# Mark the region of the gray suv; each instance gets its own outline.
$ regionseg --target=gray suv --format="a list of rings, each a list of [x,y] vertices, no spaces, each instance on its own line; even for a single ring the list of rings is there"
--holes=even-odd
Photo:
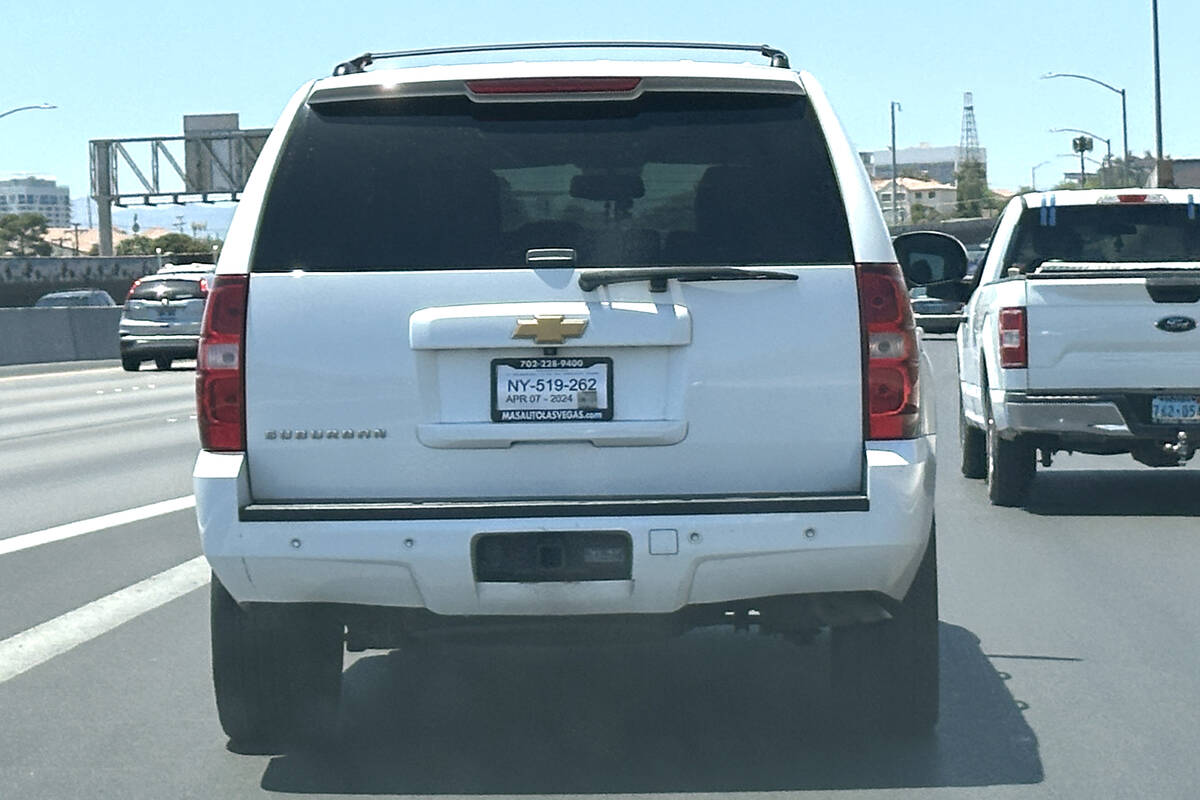
[[[140,278],[131,286],[119,324],[120,352],[123,368],[128,371],[137,371],[145,360],[153,359],[158,369],[170,369],[174,359],[194,359],[211,277],[210,273],[160,273]]]

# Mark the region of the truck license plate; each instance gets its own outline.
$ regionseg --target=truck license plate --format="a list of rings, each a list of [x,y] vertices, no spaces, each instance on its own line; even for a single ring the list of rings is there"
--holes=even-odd
[[[612,419],[612,359],[604,357],[532,357],[516,359],[494,359],[491,363],[491,415],[494,422],[599,421]]]
[[[1156,423],[1195,422],[1200,421],[1200,397],[1189,395],[1160,395],[1152,398],[1152,421]]]

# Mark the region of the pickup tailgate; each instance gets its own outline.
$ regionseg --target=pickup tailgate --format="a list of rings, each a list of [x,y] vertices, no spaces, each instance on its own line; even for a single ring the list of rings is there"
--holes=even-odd
[[[1028,385],[1032,390],[1084,389],[1139,389],[1196,388],[1200,381],[1200,331],[1195,328],[1200,314],[1200,264],[1143,265],[1120,271],[1120,277],[1108,277],[1116,271],[1110,263],[1104,271],[1087,273],[1085,265],[1060,265],[1059,270],[1077,267],[1078,277],[1067,277],[1070,272],[1049,272],[1045,276],[1031,275],[1027,281]]]

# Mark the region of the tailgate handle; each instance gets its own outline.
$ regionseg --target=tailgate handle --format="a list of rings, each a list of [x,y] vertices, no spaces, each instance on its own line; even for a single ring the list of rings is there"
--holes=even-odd
[[[1200,279],[1188,278],[1146,278],[1146,290],[1153,301],[1157,303],[1194,303],[1200,300]]]

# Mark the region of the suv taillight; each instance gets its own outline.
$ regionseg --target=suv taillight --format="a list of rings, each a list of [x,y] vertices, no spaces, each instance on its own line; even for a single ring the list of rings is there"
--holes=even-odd
[[[896,263],[859,263],[856,268],[864,346],[864,376],[868,440],[916,438],[920,431],[921,422],[918,391],[919,353],[915,327],[905,281]]]
[[[245,449],[244,354],[244,338],[248,291],[248,275],[222,275],[215,278],[206,303],[197,356],[197,416],[201,447],[212,451],[240,451]]]
[[[1005,307],[999,311],[999,329],[998,334],[999,342],[1000,364],[1001,368],[1028,368],[1026,311],[1024,307]]]
[[[126,300],[127,301],[132,298],[132,296],[135,291],[140,285],[142,281],[142,278],[137,278],[131,285],[127,293]]]

